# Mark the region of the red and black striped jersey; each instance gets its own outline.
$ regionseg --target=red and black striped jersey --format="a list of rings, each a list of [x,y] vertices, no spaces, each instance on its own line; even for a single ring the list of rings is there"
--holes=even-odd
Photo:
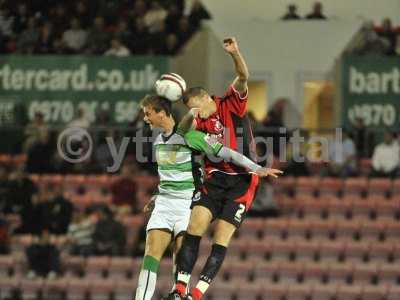
[[[222,97],[213,96],[212,98],[215,102],[217,107],[217,111],[206,119],[196,118],[196,129],[210,134],[218,139],[225,146],[237,151],[250,158],[254,158],[255,150],[253,136],[250,121],[247,115],[247,108],[248,92],[242,95],[231,85]],[[231,163],[213,159],[205,158],[205,169],[207,174],[217,170],[231,174],[244,173],[247,171]]]

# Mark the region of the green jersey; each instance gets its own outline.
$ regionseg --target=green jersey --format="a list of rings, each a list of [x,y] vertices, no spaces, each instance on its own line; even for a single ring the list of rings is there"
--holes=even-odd
[[[177,199],[191,199],[195,188],[195,182],[199,182],[200,176],[199,167],[194,163],[193,150],[207,153],[208,154],[217,155],[223,145],[216,141],[211,140],[210,136],[198,131],[189,131],[183,136],[179,130],[168,136],[161,134],[156,138],[154,144],[160,180],[158,191],[160,195]]]

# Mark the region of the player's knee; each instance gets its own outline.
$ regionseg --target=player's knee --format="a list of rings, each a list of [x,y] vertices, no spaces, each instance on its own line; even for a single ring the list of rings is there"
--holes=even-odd
[[[211,212],[206,208],[199,206],[195,206],[195,208],[193,209],[187,231],[190,234],[199,236],[203,236],[207,230],[212,218]]]
[[[225,221],[219,221],[215,229],[213,240],[215,244],[223,245],[223,246],[227,247],[229,244],[233,235],[236,230],[236,227],[232,224],[229,223]]]
[[[206,231],[208,226],[202,222],[197,222],[199,221],[195,220],[189,224],[187,231],[189,234],[198,236],[202,236],[204,235]]]
[[[155,247],[148,247],[150,248],[146,248],[145,255],[146,256],[150,256],[158,260],[159,261],[160,261],[163,255],[160,250]]]

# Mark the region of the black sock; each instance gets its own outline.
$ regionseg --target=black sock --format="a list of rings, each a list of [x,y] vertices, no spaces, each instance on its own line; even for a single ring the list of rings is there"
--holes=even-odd
[[[201,237],[193,235],[187,233],[184,238],[182,246],[177,256],[177,265],[178,281],[182,281],[179,277],[179,274],[184,274],[189,275],[191,274],[198,256],[199,249]],[[183,281],[186,285],[188,283],[184,281]]]
[[[200,280],[206,282],[210,284],[213,279],[214,279],[223,263],[226,254],[227,248],[224,246],[216,244],[213,244],[210,256],[209,256],[200,276]]]

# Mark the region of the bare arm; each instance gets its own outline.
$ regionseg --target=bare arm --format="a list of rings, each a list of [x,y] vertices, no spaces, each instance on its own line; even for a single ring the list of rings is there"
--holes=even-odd
[[[196,122],[195,118],[197,117],[199,109],[197,108],[191,108],[186,115],[184,115],[178,125],[179,132],[184,135],[187,132],[195,128],[196,126]]]
[[[226,52],[230,54],[232,58],[234,63],[237,76],[233,82],[233,86],[238,92],[242,94],[246,92],[248,87],[247,82],[249,77],[249,73],[248,68],[244,59],[242,55],[239,50],[238,44],[235,38],[233,37],[224,39],[224,48]]]

